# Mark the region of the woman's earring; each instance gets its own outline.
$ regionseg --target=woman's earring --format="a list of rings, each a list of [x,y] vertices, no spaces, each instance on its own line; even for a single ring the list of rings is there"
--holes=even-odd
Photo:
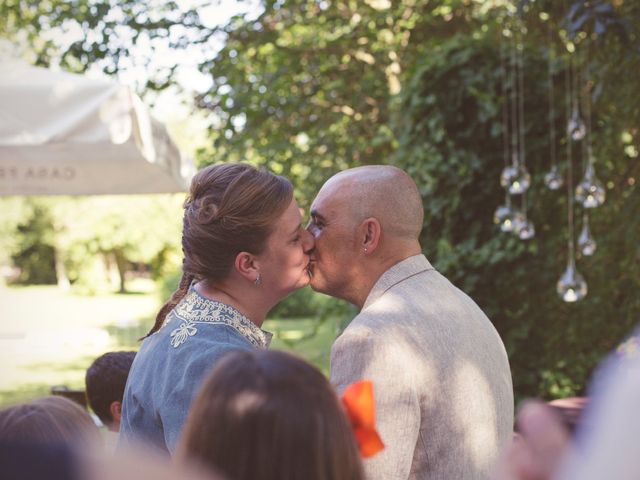
[[[257,287],[258,286],[261,284],[261,277],[259,273],[258,275],[254,281],[254,283]]]
[[[368,251],[368,250],[365,246],[364,251],[365,255]]]

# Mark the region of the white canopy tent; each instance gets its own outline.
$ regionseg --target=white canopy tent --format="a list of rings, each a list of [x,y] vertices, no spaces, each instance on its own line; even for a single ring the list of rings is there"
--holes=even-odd
[[[194,172],[193,162],[182,156],[162,124],[152,118],[140,99],[128,88],[107,79],[93,79],[80,75],[34,67],[20,60],[0,58],[0,195],[57,195],[156,193],[185,192]]]

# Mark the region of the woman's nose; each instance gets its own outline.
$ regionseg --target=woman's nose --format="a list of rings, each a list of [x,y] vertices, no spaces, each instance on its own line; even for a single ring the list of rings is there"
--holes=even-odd
[[[306,230],[302,230],[302,243],[303,251],[307,254],[309,253],[313,250],[315,242],[314,237],[310,232]]]

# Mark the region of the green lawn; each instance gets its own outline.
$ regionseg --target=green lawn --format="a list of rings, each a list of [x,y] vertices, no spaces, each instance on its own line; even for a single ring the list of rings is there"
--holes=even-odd
[[[6,405],[46,395],[53,385],[66,385],[72,388],[83,388],[85,370],[94,358],[108,351],[138,349],[137,339],[147,331],[158,308],[158,299],[150,284],[135,285],[139,293],[81,296],[62,291],[53,286],[0,287],[0,405]],[[336,323],[331,321],[319,322],[313,319],[273,319],[266,321],[263,328],[275,333],[271,348],[293,351],[306,358],[327,374],[330,345],[337,333]]]

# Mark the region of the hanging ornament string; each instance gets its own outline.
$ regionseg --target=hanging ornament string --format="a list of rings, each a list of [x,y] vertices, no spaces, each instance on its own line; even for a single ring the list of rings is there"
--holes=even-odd
[[[584,126],[584,134],[581,139],[581,165],[583,173],[587,170],[587,150],[590,135],[589,124],[588,102],[587,98],[588,82],[586,72],[587,68],[587,55],[586,48],[588,48],[585,42],[578,51],[577,47],[575,53],[576,61],[574,83],[574,92],[576,109],[581,112],[580,117]]]
[[[548,23],[547,34],[548,70],[548,87],[549,107],[548,112],[550,155],[550,170],[545,174],[544,181],[546,186],[551,190],[557,190],[562,186],[563,180],[558,168],[557,161],[556,139],[555,116],[555,103],[553,65],[555,57],[553,47],[551,16],[547,20]]]
[[[509,148],[509,105],[508,101],[510,100],[509,93],[507,63],[508,53],[504,38],[506,26],[500,30],[500,70],[502,93],[502,154],[504,163],[503,172],[508,172],[511,162]],[[500,224],[500,229],[504,232],[510,232],[513,227],[513,213],[511,209],[511,196],[509,192],[508,184],[505,189],[505,195],[504,204],[497,209],[494,215],[494,223]]]
[[[518,90],[519,94],[518,99],[518,133],[519,163],[520,167],[525,167],[526,163],[525,157],[524,140],[524,90],[523,71],[524,63],[523,54],[522,29],[524,28],[523,24],[520,20],[517,31],[517,39],[516,43],[517,51],[517,74]],[[527,212],[527,194],[525,190],[521,196],[521,210],[524,217],[524,221],[526,224]]]
[[[549,107],[549,116],[548,118],[550,134],[550,151],[551,167],[554,171],[557,167],[556,160],[556,147],[555,140],[556,142],[555,122],[554,99],[553,65],[552,44],[551,21],[548,19],[548,75]]]
[[[501,83],[502,95],[504,100],[502,104],[503,143],[503,151],[504,167],[508,167],[510,159],[509,156],[509,116],[507,100],[508,99],[507,70],[507,48],[504,41],[504,31],[500,30],[500,61]]]
[[[515,232],[521,240],[527,240],[532,238],[535,234],[535,230],[533,222],[528,217],[528,210],[527,199],[530,182],[530,176],[526,168],[525,135],[524,102],[525,97],[524,82],[524,45],[523,36],[525,32],[524,23],[520,17],[517,41],[518,47],[518,78],[517,76],[519,93],[518,116],[519,158],[518,178],[521,188],[521,219],[515,227]]]
[[[584,85],[582,85],[579,96],[581,109],[585,116],[586,124],[586,130],[585,137],[581,143],[581,162],[583,174],[586,175],[588,168],[588,162],[590,162],[590,154],[588,145],[590,145],[591,133],[590,111],[589,90],[588,59],[588,45],[586,42],[583,50],[584,56],[581,67],[583,71],[581,78],[585,80]],[[588,256],[592,255],[595,251],[596,247],[595,241],[592,239],[589,226],[589,217],[587,208],[583,208],[582,221],[582,228],[578,238],[578,249],[583,255]],[[578,196],[576,199],[583,205],[585,199]]]
[[[572,81],[571,88],[571,95],[572,101],[571,112],[571,116],[567,123],[567,129],[572,140],[577,141],[583,140],[586,134],[586,127],[581,115],[578,95],[580,82],[579,77],[579,71],[576,67],[576,61],[571,61],[571,77]],[[578,57],[577,45],[573,44],[575,57]]]
[[[520,156],[518,132],[518,97],[521,93],[518,88],[518,63],[516,31],[518,27],[515,19],[512,19],[510,23],[511,51],[510,56],[511,64],[510,68],[511,76],[509,84],[511,89],[509,98],[511,114],[511,165],[502,170],[500,182],[503,187],[507,189],[510,194],[521,194],[529,187],[530,181],[530,177],[523,167]]]
[[[518,63],[517,68],[518,77],[517,75],[519,96],[518,113],[519,160],[520,166],[525,167],[526,165],[525,148],[525,136],[524,113],[524,76],[523,72],[524,68],[524,56],[523,33],[524,25],[521,21],[518,29],[517,56]]]
[[[499,30],[500,60],[501,88],[502,92],[502,115],[503,157],[504,165],[500,177],[500,183],[505,189],[505,200],[504,204],[497,207],[494,213],[493,220],[494,224],[498,225],[502,232],[511,232],[513,229],[513,212],[511,204],[511,197],[509,191],[511,172],[513,170],[510,159],[510,121],[509,116],[510,100],[508,82],[508,71],[507,66],[509,51],[504,37],[508,32],[505,21],[505,25]]]
[[[504,40],[504,29],[500,29],[500,51],[502,94],[503,94],[502,111],[503,135],[503,151],[504,169],[508,169],[510,165],[509,130],[509,105],[507,101],[509,98],[508,80],[507,63],[508,54],[507,47]],[[511,198],[507,187],[505,194],[505,205],[511,215]],[[507,229],[511,225],[511,221],[509,218]]]
[[[606,191],[603,184],[596,176],[592,148],[592,123],[591,100],[591,82],[589,74],[588,43],[585,41],[585,51],[584,70],[585,86],[582,95],[586,120],[586,134],[583,144],[583,160],[584,176],[582,180],[576,188],[576,198],[585,208],[589,209],[598,207],[603,204],[606,198]]]
[[[586,124],[586,136],[585,140],[586,148],[586,157],[583,162],[585,168],[593,162],[592,147],[592,114],[591,110],[592,92],[592,85],[590,77],[589,52],[589,45],[588,41],[585,41],[584,54],[584,75],[585,83],[583,93],[583,106],[585,114]]]
[[[511,149],[512,163],[513,167],[517,167],[519,163],[518,154],[518,130],[517,99],[518,94],[517,87],[517,50],[517,44],[515,31],[516,29],[512,24],[511,35],[511,83],[510,81],[511,91],[510,99],[511,107]]]
[[[570,135],[568,133],[566,141],[567,173],[567,194],[568,216],[568,231],[569,235],[568,248],[569,257],[573,262],[574,254],[574,246],[573,237],[574,233],[573,198],[573,167],[572,148]],[[569,53],[569,64],[565,71],[565,78],[568,92],[567,97],[566,106],[567,122],[571,114],[573,91],[572,75],[573,71],[573,57]]]
[[[591,153],[592,129],[591,104],[591,97],[592,93],[590,76],[589,53],[589,43],[587,39],[584,46],[583,73],[584,80],[583,99],[583,104],[586,120],[586,141],[589,157]]]
[[[522,156],[522,150],[520,147],[522,140],[519,133],[519,124],[523,121],[519,118],[519,100],[522,95],[521,87],[518,84],[518,77],[521,66],[519,65],[520,59],[518,51],[519,47],[519,40],[517,30],[522,28],[516,19],[512,20],[511,49],[511,93],[510,97],[512,121],[511,122],[512,129],[511,134],[511,146],[512,166],[504,170],[501,176],[501,184],[512,194],[522,194],[527,190],[530,184],[530,176],[526,170]]]
[[[574,111],[580,113],[579,95],[580,89],[579,66],[580,64],[579,59],[579,55],[578,44],[574,42],[575,48],[572,58],[571,66],[572,72],[572,107]]]
[[[577,270],[575,264],[573,202],[573,171],[572,144],[570,130],[567,130],[566,143],[567,167],[567,191],[568,245],[568,257],[567,266],[564,272],[558,281],[556,289],[562,300],[566,302],[575,302],[580,300],[586,296],[588,290],[587,285],[584,279]],[[569,54],[568,64],[565,70],[565,78],[567,91],[566,102],[566,117],[570,116],[572,93],[571,70],[573,59]]]
[[[579,99],[581,111],[584,113],[586,130],[585,131],[585,135],[581,143],[581,164],[583,173],[586,172],[588,161],[588,148],[590,141],[590,126],[589,124],[590,120],[589,105],[588,107],[589,102],[587,98],[588,82],[585,82],[583,85],[579,86]],[[588,67],[583,63],[580,68],[582,70],[580,78],[586,78],[585,72]]]

